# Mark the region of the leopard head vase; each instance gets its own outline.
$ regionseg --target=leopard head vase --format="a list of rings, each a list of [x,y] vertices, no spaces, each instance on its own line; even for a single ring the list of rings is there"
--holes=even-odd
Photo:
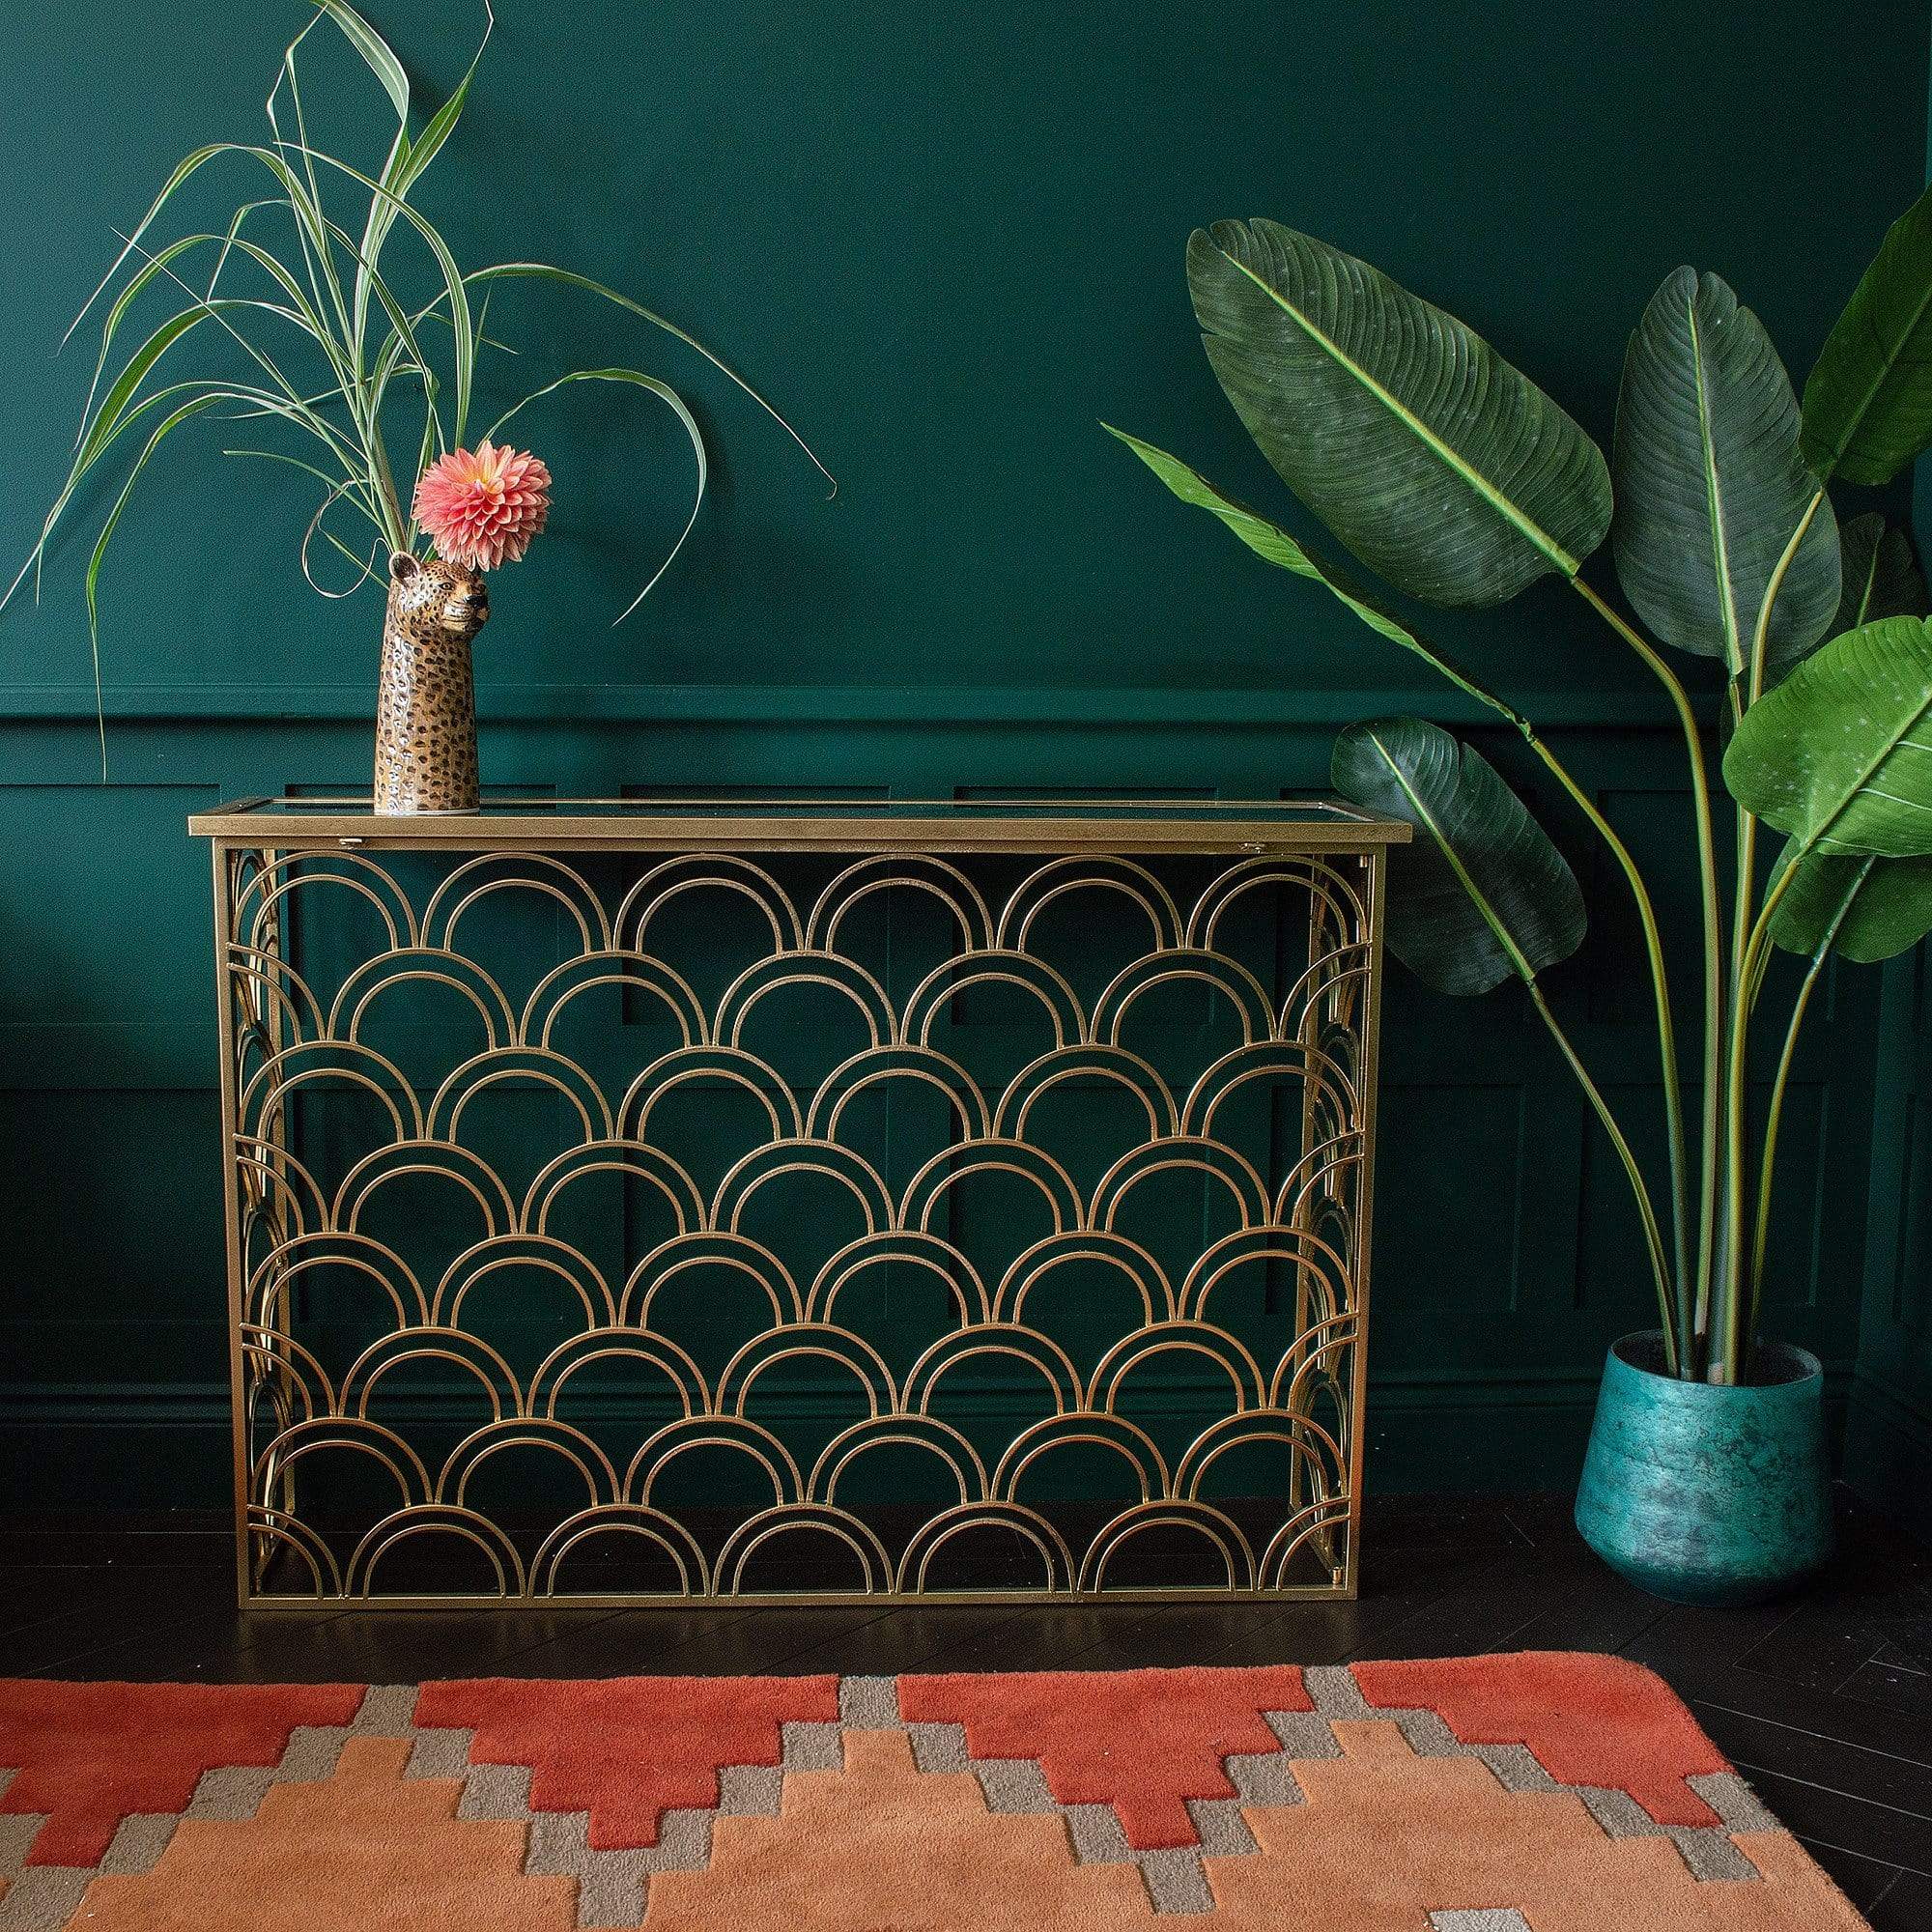
[[[425,558],[401,551],[391,558],[377,710],[374,802],[378,813],[459,812],[474,810],[480,802],[470,642],[490,612],[482,575],[434,555]]]

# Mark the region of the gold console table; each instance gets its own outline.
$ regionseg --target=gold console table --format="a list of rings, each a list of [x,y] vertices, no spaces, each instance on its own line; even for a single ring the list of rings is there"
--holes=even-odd
[[[494,801],[466,816],[374,817],[365,801],[243,800],[189,820],[213,848],[240,1597],[246,1605],[505,1604],[1353,1595],[1357,1567],[1381,913],[1387,847],[1408,831],[1328,803]]]

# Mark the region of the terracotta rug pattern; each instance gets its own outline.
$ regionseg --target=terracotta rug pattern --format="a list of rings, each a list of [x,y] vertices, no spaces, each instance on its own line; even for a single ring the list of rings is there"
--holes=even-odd
[[[1338,1932],[1813,1932],[1864,1924],[1655,1676],[1614,1658],[1538,1654],[1350,1666],[866,1677],[470,1680],[406,1686],[96,1685],[0,1680],[0,1932],[236,1932],[263,1929],[550,1932],[614,1926],[741,1932],[1098,1932],[1143,1924]]]

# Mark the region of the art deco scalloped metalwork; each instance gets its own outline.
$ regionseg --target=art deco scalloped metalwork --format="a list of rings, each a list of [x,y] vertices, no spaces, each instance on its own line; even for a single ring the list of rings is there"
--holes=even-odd
[[[246,1604],[652,1601],[661,1598],[1352,1594],[1356,1577],[1381,874],[1391,829],[1319,809],[904,815],[863,818],[746,805],[669,816],[651,805],[417,821],[276,801],[194,820],[215,845],[241,1595]]]

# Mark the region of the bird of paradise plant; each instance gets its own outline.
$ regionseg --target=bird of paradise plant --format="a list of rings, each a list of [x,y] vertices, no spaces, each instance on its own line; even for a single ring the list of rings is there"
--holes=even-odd
[[[631,297],[582,274],[538,260],[509,260],[467,270],[412,198],[459,126],[495,20],[486,0],[482,35],[455,90],[417,126],[407,74],[390,45],[348,0],[311,0],[314,14],[284,49],[266,105],[270,138],[260,143],[215,141],[197,148],[178,162],[63,339],[104,303],[97,361],[71,466],[31,552],[0,602],[2,609],[31,572],[37,587],[49,546],[85,482],[115,458],[131,459],[97,532],[84,577],[103,773],[106,757],[98,602],[100,570],[125,509],[154,456],[176,431],[204,414],[270,433],[269,446],[233,447],[224,453],[289,464],[312,476],[324,492],[299,547],[302,572],[319,591],[310,554],[317,538],[348,559],[355,574],[333,597],[386,579],[384,556],[415,554],[428,533],[412,484],[424,477],[434,509],[450,512],[446,464],[477,461],[467,446],[480,354],[502,345],[484,332],[490,295],[499,285],[535,279],[589,296],[672,337],[710,362],[781,425],[820,471],[833,480],[794,429],[744,379],[690,333]],[[369,174],[311,140],[302,93],[301,52],[310,33],[327,21],[339,30],[385,96],[396,125],[379,173]],[[573,368],[512,403],[482,434],[486,448],[529,406],[574,383],[616,384],[646,392],[671,410],[691,445],[696,475],[689,513],[674,544],[617,620],[629,614],[664,575],[696,523],[707,486],[708,453],[696,418],[671,384],[636,367]],[[185,185],[216,162],[237,162],[259,180],[263,192],[239,203],[223,229],[158,238],[156,226]],[[417,242],[433,270],[434,298],[414,307],[402,299],[384,263],[397,234]],[[233,373],[173,380],[179,345],[214,337],[232,353]],[[170,310],[123,356],[118,348],[142,297],[171,297]],[[343,534],[343,518],[370,532],[367,552]],[[412,460],[400,490],[391,453],[402,446]],[[526,527],[541,507],[530,496]]]
[[[1725,1385],[1748,1381],[1765,1271],[1779,1120],[1802,1021],[1828,958],[1871,962],[1906,950],[1932,927],[1932,643],[1924,585],[1906,539],[1869,512],[1838,526],[1828,485],[1884,485],[1932,441],[1932,192],[1896,222],[1827,340],[1800,402],[1763,326],[1719,278],[1680,268],[1658,290],[1629,343],[1609,460],[1557,403],[1464,325],[1350,255],[1270,221],[1221,222],[1191,237],[1187,279],[1211,367],[1244,425],[1289,488],[1357,559],[1409,597],[1440,606],[1495,607],[1546,574],[1559,576],[1657,679],[1684,742],[1700,892],[1702,1030],[1700,1118],[1689,1121],[1663,940],[1649,886],[1620,835],[1529,719],[1468,673],[1344,572],[1162,450],[1114,430],[1178,497],[1211,512],[1256,555],[1326,588],[1374,632],[1413,653],[1519,733],[1614,860],[1636,904],[1655,1009],[1667,1140],[1667,1201],[1544,994],[1541,978],[1581,945],[1586,914],[1575,876],[1554,844],[1485,758],[1434,724],[1406,717],[1355,724],[1335,745],[1333,781],[1354,802],[1407,819],[1420,836],[1395,863],[1388,944],[1426,982],[1456,995],[1520,980],[1615,1150],[1636,1202],[1670,1375]],[[1783,1024],[1766,1122],[1753,1145],[1745,1102],[1754,1026],[1773,948],[1794,951],[1805,964]],[[1720,877],[1707,723],[1730,733],[1720,768],[1735,806],[1735,868],[1728,895]],[[1674,649],[1718,660],[1724,673],[1719,719],[1703,722],[1667,654]],[[1634,622],[1584,573],[1606,540]],[[1764,865],[1761,827],[1786,836],[1774,864]]]

